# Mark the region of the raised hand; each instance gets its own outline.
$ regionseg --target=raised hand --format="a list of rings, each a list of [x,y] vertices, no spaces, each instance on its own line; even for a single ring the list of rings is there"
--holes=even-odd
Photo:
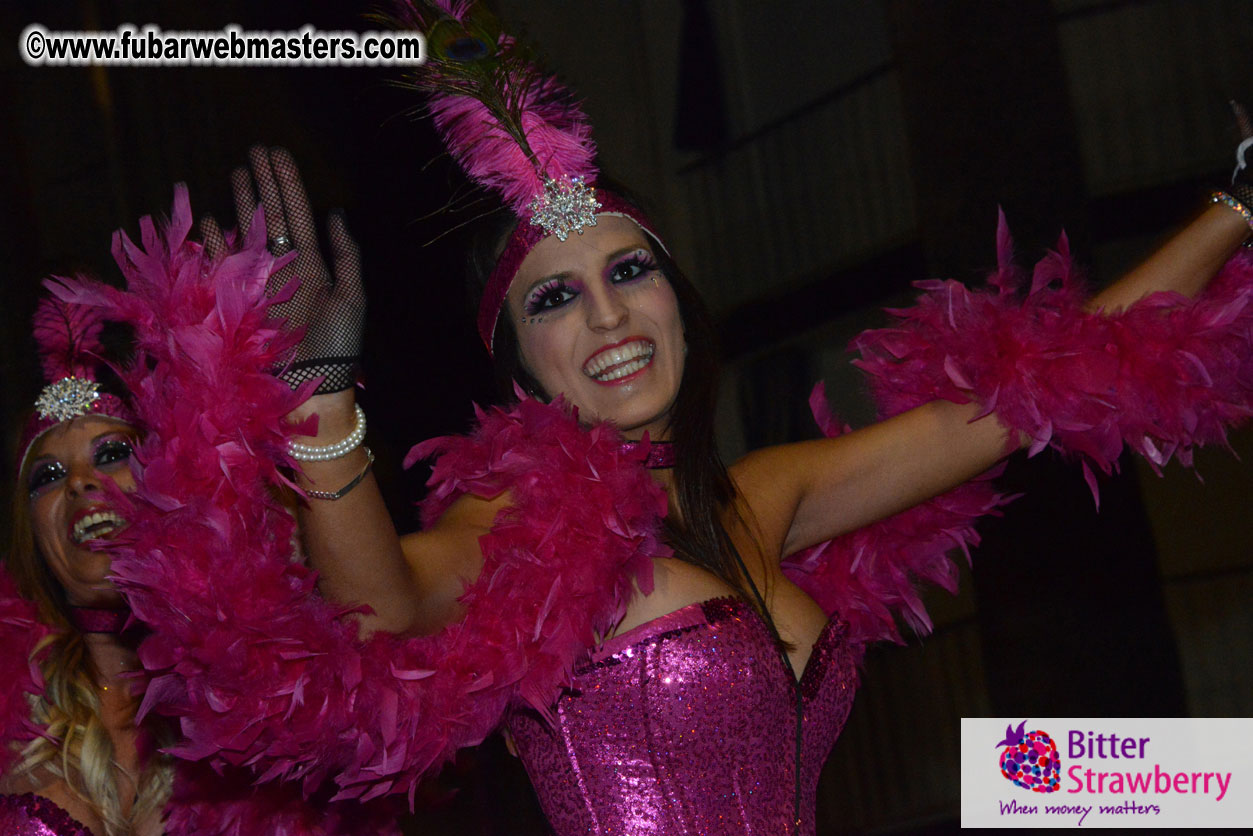
[[[240,233],[246,235],[259,199],[263,208],[270,251],[279,256],[295,250],[297,257],[271,278],[266,293],[273,296],[284,290],[293,279],[299,282],[290,298],[274,306],[274,313],[286,319],[292,328],[304,328],[304,335],[291,361],[280,376],[294,388],[321,377],[314,394],[338,392],[353,387],[360,358],[365,306],[359,250],[339,212],[330,213],[327,224],[328,256],[325,260],[320,248],[315,221],[296,162],[286,149],[255,146],[249,152],[249,167],[233,170],[231,181]],[[210,220],[202,229],[209,252],[221,242],[221,233]]]

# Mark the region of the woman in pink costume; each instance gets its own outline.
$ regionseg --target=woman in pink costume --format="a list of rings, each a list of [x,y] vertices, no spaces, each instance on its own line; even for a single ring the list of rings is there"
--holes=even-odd
[[[1253,389],[1253,263],[1234,252],[1249,235],[1246,186],[1233,187],[1149,261],[1091,300],[1077,287],[1064,241],[1027,277],[1011,263],[1008,233],[998,231],[998,269],[985,293],[937,282],[896,327],[862,336],[858,344],[882,405],[884,421],[844,435],[821,407],[816,410],[832,438],[756,451],[728,468],[716,460],[712,436],[714,356],[708,318],[647,216],[617,193],[597,188],[589,128],[567,94],[486,15],[460,3],[407,13],[405,24],[427,31],[434,58],[416,80],[451,151],[475,181],[499,192],[512,217],[477,255],[483,284],[478,331],[506,375],[519,381],[516,404],[480,413],[473,434],[419,444],[409,460],[436,457],[423,532],[397,537],[370,473],[363,414],[350,387],[316,395],[292,413],[302,534],[327,598],[369,608],[354,625],[310,593],[313,581],[272,541],[239,561],[188,540],[177,572],[164,574],[130,559],[118,571],[137,608],[176,623],[150,645],[156,709],[176,719],[186,741],[174,753],[319,788],[330,781],[344,798],[411,793],[418,778],[505,722],[557,833],[695,834],[813,833],[817,773],[847,717],[863,648],[871,641],[898,640],[896,617],[922,632],[930,625],[912,585],[918,580],[955,584],[947,550],[977,542],[972,521],[1002,502],[980,476],[1014,449],[1057,447],[1107,471],[1125,444],[1161,464],[1224,438],[1224,426],[1249,416]],[[307,200],[289,155],[258,150],[235,186],[242,219],[263,203],[273,246],[301,253],[306,332],[320,345],[292,366],[342,386],[356,351],[357,267],[352,247],[333,224],[330,269],[321,263]]]
[[[393,812],[374,818],[357,803],[310,806],[294,786],[251,787],[251,776],[236,770],[213,771],[158,751],[176,742],[173,726],[141,710],[144,647],[161,631],[162,621],[130,608],[125,590],[111,579],[118,547],[150,541],[137,551],[158,564],[176,540],[161,533],[163,521],[212,531],[230,530],[232,517],[265,525],[256,538],[291,537],[292,520],[268,491],[275,471],[269,456],[231,457],[231,442],[245,435],[256,451],[283,450],[282,418],[301,397],[271,373],[294,342],[267,313],[266,279],[285,263],[267,252],[263,235],[209,259],[200,245],[185,239],[192,222],[185,191],[180,190],[165,235],[158,239],[150,219],[143,220],[145,252],[119,233],[114,255],[132,285],[126,293],[85,278],[51,280],[35,316],[34,331],[47,380],[21,442],[12,545],[0,567],[0,667],[5,685],[0,700],[0,833],[10,836],[154,836],[158,834],[286,834],[393,833]],[[95,374],[109,359],[98,337],[109,317],[132,324],[141,361],[117,364],[123,397],[105,391]],[[187,515],[136,513],[136,497],[179,493]],[[80,297],[110,299],[111,306],[79,304]]]
[[[118,592],[106,579],[109,557],[90,546],[115,535],[125,524],[106,486],[125,492],[134,488],[128,465],[137,436],[133,415],[120,398],[100,391],[92,370],[101,322],[88,311],[78,312],[52,298],[42,302],[34,323],[50,384],[41,396],[22,442],[17,498],[13,510],[15,537],[0,578],[5,674],[3,784],[6,795],[0,797],[0,828],[3,832],[71,834],[161,833],[161,811],[169,797],[174,769],[167,757],[141,757],[141,737],[152,732],[134,724],[135,705],[128,678],[138,667],[135,630],[125,630],[130,614]]]
[[[864,358],[889,417],[869,428],[835,438],[756,451],[723,471],[712,454],[709,328],[648,220],[609,193],[596,193],[607,213],[564,241],[518,222],[487,285],[506,284],[503,305],[487,308],[497,360],[517,369],[526,391],[517,407],[487,415],[473,436],[422,444],[410,458],[437,455],[424,532],[395,540],[385,524],[374,530],[352,522],[380,512],[369,494],[309,504],[305,524],[324,533],[310,550],[333,595],[373,606],[369,624],[426,631],[453,624],[478,607],[485,582],[489,549],[519,549],[514,529],[529,527],[528,553],[543,555],[542,543],[582,558],[559,566],[539,589],[517,588],[501,602],[537,619],[577,594],[570,576],[592,571],[600,556],[596,543],[580,543],[565,506],[590,504],[604,529],[615,530],[614,501],[571,491],[537,500],[528,495],[566,449],[555,400],[574,408],[583,426],[622,432],[624,456],[641,459],[665,497],[664,549],[627,574],[633,586],[600,618],[559,699],[542,703],[522,690],[506,716],[509,734],[556,833],[703,834],[812,833],[818,774],[848,714],[856,685],[856,666],[867,643],[896,637],[895,614],[922,632],[930,625],[912,588],[917,579],[955,585],[946,550],[977,541],[970,523],[1002,501],[984,481],[966,484],[1016,448],[1052,446],[1088,455],[1083,467],[1110,468],[1125,442],[1160,464],[1203,441],[1222,442],[1222,424],[1249,414],[1252,265],[1246,255],[1231,262],[1205,295],[1189,303],[1250,232],[1242,217],[1225,206],[1213,207],[1145,265],[1090,301],[1073,282],[1064,248],[1038,266],[1025,304],[1014,295],[1021,284],[1005,257],[990,293],[972,293],[956,283],[936,286],[897,328],[860,338]],[[352,428],[350,396],[308,404],[322,419],[314,446],[342,440]],[[365,463],[355,454],[306,465],[303,477],[320,488],[349,484]],[[389,583],[385,596],[366,588],[380,565],[396,566],[411,584]],[[526,253],[499,273],[519,245]],[[583,478],[602,478],[599,464]]]

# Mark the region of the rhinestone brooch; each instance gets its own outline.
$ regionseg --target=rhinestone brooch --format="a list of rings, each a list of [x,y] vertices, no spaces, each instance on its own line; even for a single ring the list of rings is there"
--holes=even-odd
[[[95,402],[100,398],[99,385],[96,381],[75,377],[65,377],[45,387],[34,404],[42,419],[54,418],[59,422],[87,414]]]
[[[546,235],[556,235],[559,240],[564,242],[572,231],[581,233],[585,226],[596,226],[596,212],[602,205],[595,197],[595,189],[585,184],[583,177],[571,178],[564,176],[559,180],[548,178],[545,182],[544,193],[535,197],[529,205],[531,213],[530,224],[542,227]]]

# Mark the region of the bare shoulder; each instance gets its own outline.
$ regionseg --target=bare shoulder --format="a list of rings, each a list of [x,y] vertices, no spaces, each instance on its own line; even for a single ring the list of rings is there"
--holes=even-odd
[[[466,585],[475,582],[482,568],[483,560],[478,538],[490,531],[499,512],[511,504],[511,495],[507,492],[490,500],[468,494],[456,500],[438,520],[425,530],[401,537],[402,550],[420,589],[419,621],[416,626],[419,633],[434,632],[461,617],[462,609],[457,600],[464,592]]]

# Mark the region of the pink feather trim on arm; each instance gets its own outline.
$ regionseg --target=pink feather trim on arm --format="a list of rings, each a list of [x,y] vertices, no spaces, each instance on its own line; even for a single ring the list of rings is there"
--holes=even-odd
[[[890,414],[931,398],[979,403],[1007,427],[1030,438],[1030,456],[1049,446],[1080,459],[1095,499],[1098,495],[1092,467],[1109,474],[1125,446],[1144,456],[1156,470],[1173,458],[1190,467],[1194,447],[1226,443],[1226,429],[1253,415],[1253,257],[1245,251],[1233,257],[1196,300],[1165,292],[1152,295],[1113,316],[1084,311],[1085,297],[1074,273],[1066,240],[1036,265],[1026,297],[1016,297],[1022,278],[1007,262],[1008,236],[1001,221],[1000,269],[991,282],[996,290],[972,291],[956,281],[919,283],[927,292],[912,309],[897,311],[898,325],[864,334],[855,342],[877,398]]]
[[[999,472],[999,467],[953,490],[893,516],[785,558],[781,566],[786,576],[813,598],[828,615],[837,615],[848,624],[848,641],[861,653],[867,643],[886,640],[903,643],[896,623],[899,616],[918,636],[930,633],[932,625],[916,587],[921,581],[935,584],[956,594],[958,572],[949,555],[959,549],[970,562],[970,549],[981,541],[973,523],[982,516],[992,514],[1015,497],[997,494],[991,482]],[[810,405],[820,429],[830,438],[849,431],[831,416],[822,382],[811,392]]]
[[[1195,446],[1226,442],[1225,428],[1253,415],[1253,257],[1244,252],[1232,258],[1198,300],[1167,293],[1151,296],[1113,317],[1087,312],[1065,238],[1033,268],[1025,299],[1017,296],[1028,275],[1012,263],[1012,241],[1002,215],[997,233],[998,265],[985,291],[975,292],[956,282],[920,282],[926,293],[914,308],[894,311],[898,325],[864,333],[855,342],[882,416],[894,415],[934,399],[979,403],[1008,427],[1031,438],[1030,455],[1048,446],[1081,458],[1089,486],[1098,497],[1091,464],[1108,474],[1125,445],[1145,456],[1156,469],[1175,457],[1190,466]],[[784,572],[827,610],[849,621],[851,641],[899,640],[897,616],[922,635],[932,627],[914,586],[927,580],[955,592],[956,569],[945,555],[957,547],[967,554],[980,541],[973,521],[1014,499],[995,493],[990,481],[995,471],[907,511],[785,559]],[[810,398],[816,420],[829,437],[842,431],[830,415],[821,385]]]

